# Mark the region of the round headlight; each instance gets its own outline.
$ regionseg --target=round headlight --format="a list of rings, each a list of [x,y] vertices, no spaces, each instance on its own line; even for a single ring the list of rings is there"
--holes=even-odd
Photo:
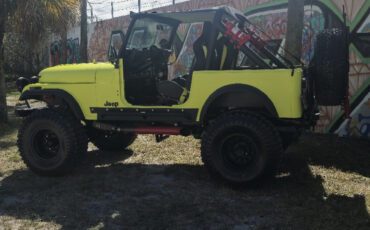
[[[32,84],[37,83],[38,83],[39,79],[37,76],[32,76],[34,77],[31,77],[30,81]]]
[[[28,86],[26,85],[30,84],[30,82],[27,78],[21,77],[17,79],[16,82],[16,86],[19,92],[22,92],[25,86]]]

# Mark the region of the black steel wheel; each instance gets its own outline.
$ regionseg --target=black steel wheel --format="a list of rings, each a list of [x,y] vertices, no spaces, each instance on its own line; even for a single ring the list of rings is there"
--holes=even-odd
[[[87,149],[87,137],[81,124],[71,116],[63,115],[50,109],[45,109],[43,110],[34,112],[24,120],[19,130],[17,143],[21,157],[27,166],[36,173],[45,176],[63,175],[71,171],[76,164],[80,162],[81,157]]]
[[[282,151],[282,142],[279,134],[275,127],[268,121],[261,116],[255,114],[236,112],[232,112],[222,115],[206,128],[202,138],[202,159],[205,165],[209,170],[212,175],[227,182],[240,185],[245,185],[260,181],[267,176],[273,175],[277,165],[280,154]]]
[[[257,157],[257,153],[258,149],[252,138],[241,130],[241,132],[234,133],[236,132],[230,129],[231,133],[224,137],[219,137],[219,145],[217,148],[225,163],[225,166],[230,170],[234,170],[245,171],[248,167],[254,163]]]
[[[33,143],[33,147],[35,151],[36,157],[47,160],[55,158],[60,150],[60,139],[55,132],[54,132],[50,129],[47,129],[43,130],[36,130],[36,131],[31,138],[32,138]]]

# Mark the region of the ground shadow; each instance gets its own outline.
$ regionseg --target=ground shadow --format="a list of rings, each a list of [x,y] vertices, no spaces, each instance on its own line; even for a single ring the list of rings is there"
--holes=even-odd
[[[310,162],[321,162],[315,157],[311,158],[305,151],[298,152],[293,148],[283,157],[279,176],[263,185],[252,189],[232,189],[211,179],[203,166],[178,164],[166,165],[138,164],[122,163],[133,152],[111,153],[96,151],[89,152],[83,165],[75,172],[69,176],[58,178],[41,178],[26,170],[18,170],[1,181],[0,190],[0,214],[26,220],[39,220],[58,223],[64,229],[85,229],[95,227],[102,229],[238,229],[368,229],[370,225],[369,215],[366,208],[365,198],[361,196],[350,197],[342,195],[326,194],[321,177],[313,175],[309,167]]]
[[[0,150],[2,149],[6,149],[17,145],[16,144],[14,141],[4,141],[0,140]]]
[[[342,171],[357,173],[366,177],[370,177],[370,169],[369,165],[370,159],[370,143],[369,139],[353,138],[347,138],[339,137],[336,135],[308,134],[301,137],[299,144],[292,146],[290,150],[299,154],[311,165],[320,165],[329,168],[333,167]]]

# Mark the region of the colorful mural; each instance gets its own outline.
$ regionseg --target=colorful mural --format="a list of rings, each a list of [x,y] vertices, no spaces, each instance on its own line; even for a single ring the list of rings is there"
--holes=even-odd
[[[177,58],[175,62],[169,66],[169,79],[171,79],[189,74],[193,62],[194,56],[193,45],[196,40],[200,37],[203,29],[203,24],[201,23],[194,23],[188,28],[187,35],[183,43],[183,45],[181,51],[177,57]]]
[[[67,63],[78,63],[80,62],[80,58],[79,49],[80,49],[79,44],[79,38],[75,38],[73,39],[71,38],[67,40]],[[61,41],[55,41],[51,44],[50,49],[50,54],[51,66],[54,66],[60,64],[61,52]]]
[[[59,41],[55,41],[51,44],[50,48],[50,52],[51,66],[54,66],[60,63],[61,53],[60,51],[61,47],[61,42]]]
[[[370,93],[368,93],[365,97],[351,114],[350,113],[351,118],[342,123],[340,127],[334,132],[338,134],[338,135],[346,137],[352,136],[363,137],[369,137],[370,139]]]
[[[305,5],[304,27],[302,43],[303,44],[302,57],[302,61],[307,65],[314,54],[314,47],[315,37],[319,31],[328,28],[340,27],[342,20],[342,5],[345,9],[347,14],[347,21],[350,28],[350,31],[354,38],[357,32],[366,33],[368,30],[370,5],[369,1],[361,1],[315,0],[309,5]],[[351,99],[352,110],[356,110],[360,105],[358,100],[363,98],[369,90],[369,87],[364,87],[365,83],[370,77],[370,63],[369,58],[365,54],[370,55],[367,48],[363,44],[355,46],[357,40],[353,40],[350,49],[350,68],[349,91]],[[276,40],[285,38],[287,13],[287,1],[275,1],[269,4],[263,4],[246,10],[246,13],[252,21],[264,29],[272,38]],[[347,122],[344,117],[344,114],[340,106],[320,107],[320,118],[314,130],[321,132],[335,132],[339,127],[347,127],[342,125]],[[347,129],[347,135],[354,135],[355,129]],[[361,97],[356,99],[357,95],[361,95]],[[364,122],[370,123],[370,121],[364,120]],[[264,38],[269,39],[266,35]]]
[[[257,29],[254,30],[261,37],[265,40],[284,40],[287,28],[287,8],[280,9],[263,11],[253,14],[249,16],[249,20],[257,27],[262,28],[264,33]],[[315,36],[320,31],[324,29],[324,16],[322,11],[319,7],[315,6],[305,6],[304,23],[304,27],[302,39],[302,61],[306,64],[308,64],[313,55]]]

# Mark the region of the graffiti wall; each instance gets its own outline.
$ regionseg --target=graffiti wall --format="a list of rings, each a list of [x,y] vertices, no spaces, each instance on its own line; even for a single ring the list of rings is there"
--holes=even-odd
[[[370,139],[370,93],[368,93],[356,108],[352,112],[350,115],[352,119],[344,121],[340,126],[335,132],[341,136],[349,137],[347,136],[369,137]]]
[[[130,16],[124,16],[104,21],[95,23],[91,37],[89,39],[88,52],[89,60],[103,61],[107,61],[107,48],[109,44],[111,31],[117,29],[124,31],[126,31],[129,25],[130,21]],[[224,5],[228,5],[238,9],[246,9],[250,7],[264,3],[272,2],[272,0],[209,0],[192,0],[186,2],[151,10],[152,11],[160,12],[190,10],[195,9],[208,8],[216,6]]]
[[[263,28],[264,34],[258,30],[255,31],[265,40],[278,40],[283,42],[287,29],[287,8],[283,7],[285,8],[272,10],[262,11],[258,13],[251,14],[249,18],[251,22],[260,28]],[[311,6],[305,6],[304,22],[304,26],[302,42],[303,47],[302,54],[302,61],[306,64],[308,64],[313,55],[314,45],[314,39],[316,34],[320,31],[324,29],[325,23],[324,15],[321,9],[318,6],[315,5]]]
[[[75,38],[73,39],[71,38],[67,40],[67,63],[69,64],[74,63],[78,63],[80,62],[80,58],[79,49],[80,49],[79,42],[79,38]],[[61,42],[60,40],[58,41],[54,41],[50,46],[50,60],[51,66],[54,66],[60,64],[61,52]]]
[[[305,6],[304,25],[303,37],[302,42],[303,46],[302,55],[302,61],[308,65],[314,54],[314,50],[315,36],[322,30],[328,28],[340,27],[342,20],[342,7],[344,6],[347,15],[347,19],[351,34],[353,38],[350,48],[350,75],[349,90],[351,98],[351,110],[362,111],[357,109],[364,105],[359,102],[365,97],[369,91],[370,65],[370,55],[369,46],[362,43],[355,39],[359,33],[369,33],[370,19],[369,20],[370,2],[363,0],[355,1],[323,0],[321,1],[312,1],[312,5],[310,4]],[[260,35],[266,40],[272,39],[284,42],[286,32],[287,18],[287,3],[273,3],[259,5],[245,11],[251,21],[268,32]],[[348,127],[354,127],[356,123],[356,119],[349,121],[344,119],[344,114],[340,106],[331,106],[329,107],[321,107],[320,110],[321,117],[315,129],[320,132],[335,132],[341,126],[342,135],[362,135],[364,132],[356,132],[356,129]],[[370,123],[366,118],[363,122]],[[346,129],[346,134],[343,133]]]
[[[314,43],[316,34],[323,29],[337,27],[341,26],[342,18],[342,7],[344,7],[347,13],[347,21],[352,37],[357,38],[357,35],[363,35],[370,32],[370,0],[313,0],[311,1],[306,1],[304,19],[304,27],[302,43],[303,47],[302,61],[308,64],[314,53]],[[192,0],[182,3],[151,10],[158,12],[188,10],[213,7],[223,5],[231,6],[244,12],[252,22],[266,31],[266,34],[259,34],[266,40],[273,40],[279,43],[284,42],[287,25],[287,0]],[[370,91],[370,46],[365,43],[360,39],[354,39],[351,44],[350,49],[350,75],[349,90],[351,98],[351,106],[353,111],[362,111],[356,109],[366,103],[361,103],[366,96]],[[95,23],[89,26],[89,35],[88,54],[89,60],[103,61],[107,61],[107,52],[110,40],[111,31],[118,29],[124,31],[127,29],[130,22],[130,16],[125,16]],[[191,42],[195,40],[199,34],[199,26],[195,25],[183,25],[178,32],[179,43],[183,48],[177,52],[177,58],[171,65],[171,77],[182,75],[187,72],[193,57],[191,46]],[[323,132],[335,132],[341,127],[350,127],[354,126],[355,119],[349,125],[345,126],[348,122],[344,118],[340,105],[333,107],[321,107],[320,110],[321,117],[316,127],[316,131]],[[56,64],[59,53],[51,52],[52,58]],[[77,56],[69,60],[78,62],[78,53],[73,50],[72,54]],[[369,119],[359,119],[359,114],[356,119],[369,123]],[[357,130],[348,128],[346,135],[351,135],[352,130]],[[365,113],[361,113],[361,118],[366,117]],[[57,45],[51,47],[53,50]],[[357,127],[360,131],[362,127]]]

